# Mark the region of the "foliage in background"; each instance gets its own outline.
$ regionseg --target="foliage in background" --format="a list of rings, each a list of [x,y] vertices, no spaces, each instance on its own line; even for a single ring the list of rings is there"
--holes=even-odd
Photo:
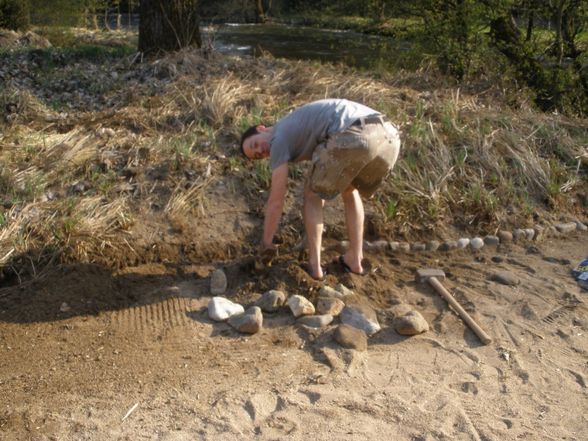
[[[0,0],[0,28],[4,28],[14,30],[26,30],[30,25],[29,5],[28,0]]]

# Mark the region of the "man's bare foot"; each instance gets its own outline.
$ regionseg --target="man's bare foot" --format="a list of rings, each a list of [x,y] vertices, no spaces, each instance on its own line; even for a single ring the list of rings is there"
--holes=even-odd
[[[346,259],[344,255],[340,255],[338,259],[338,262],[345,272],[353,273],[359,275],[363,276],[367,274],[367,273],[363,268],[360,261],[359,263],[355,262],[352,266],[352,264],[348,264]]]

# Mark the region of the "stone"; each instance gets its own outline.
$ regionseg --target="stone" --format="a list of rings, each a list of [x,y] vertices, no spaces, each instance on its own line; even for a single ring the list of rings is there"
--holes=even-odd
[[[259,307],[260,307],[262,311],[271,313],[277,311],[285,304],[287,299],[287,295],[283,292],[278,290],[269,290],[263,294],[261,298],[254,304]]]
[[[313,328],[321,328],[329,325],[333,320],[333,316],[329,314],[324,314],[320,315],[308,315],[300,317],[297,321],[298,324],[304,325]]]
[[[97,135],[101,137],[107,138],[111,138],[115,136],[116,135],[115,131],[111,128],[101,128],[97,130]]]
[[[588,230],[588,226],[583,223],[579,221],[576,221],[576,229],[579,231],[586,231]]]
[[[456,241],[450,240],[446,240],[439,246],[439,250],[441,251],[445,251],[445,252],[453,250],[457,248],[458,246]]]
[[[534,237],[535,241],[539,242],[543,240],[545,235],[545,229],[543,226],[539,225],[535,225],[534,228],[534,233],[535,231]]]
[[[428,331],[429,327],[428,323],[421,314],[417,311],[412,310],[401,316],[395,317],[393,324],[395,331],[401,335],[411,336],[419,334]]]
[[[341,283],[340,283],[335,286],[335,290],[342,294],[343,294],[344,297],[350,296],[354,294],[354,292]]]
[[[319,297],[317,301],[316,310],[317,313],[322,315],[324,314],[328,314],[334,317],[338,316],[346,305],[341,299],[333,297]]]
[[[392,241],[388,243],[388,247],[392,252],[396,252],[399,251],[399,242],[396,241]]]
[[[484,237],[484,241],[485,245],[490,246],[495,246],[499,245],[500,241],[499,237],[495,235],[488,235]]]
[[[440,242],[435,240],[431,240],[426,243],[426,251],[437,251],[440,245]]]
[[[490,276],[490,280],[494,281],[501,284],[509,286],[515,286],[519,284],[521,280],[517,276],[510,272],[506,271],[501,271],[496,273],[495,273]]]
[[[556,229],[562,234],[567,234],[572,232],[576,230],[577,226],[575,222],[570,222],[566,223],[562,223],[555,225]]]
[[[426,250],[426,246],[424,243],[418,242],[416,242],[411,245],[411,251],[416,252],[421,252]]]
[[[525,238],[526,237],[525,233],[523,229],[515,229],[513,232],[513,239],[516,243],[517,242]]]
[[[319,289],[319,296],[327,297],[331,297],[335,298],[342,299],[346,296],[345,295],[337,289],[331,287],[327,285],[324,286]]]
[[[257,333],[262,329],[263,323],[263,316],[261,308],[257,306],[253,306],[243,313],[229,317],[228,322],[231,326],[240,332],[244,333],[253,334]]]
[[[67,302],[62,302],[62,303],[59,309],[60,312],[69,312],[71,309]]]
[[[525,230],[524,228],[525,235],[525,239],[529,241],[533,240],[533,239],[535,236],[535,230],[532,228],[526,228]]]
[[[300,295],[294,295],[288,299],[287,303],[295,318],[297,318],[303,315],[313,315],[315,312],[315,308],[313,304],[306,298]]]
[[[221,295],[225,293],[227,288],[227,279],[225,274],[222,269],[217,269],[212,273],[210,281],[210,288],[211,294],[216,296]]]
[[[223,297],[216,296],[211,299],[208,304],[208,314],[210,318],[216,321],[223,321],[234,315],[242,314],[245,311],[242,305],[235,303]]]
[[[381,251],[386,251],[390,248],[389,247],[388,241],[384,240],[377,240],[379,241],[372,242],[372,248],[374,251],[378,251],[383,252]]]
[[[475,250],[479,250],[484,247],[484,243],[483,239],[479,237],[474,237],[476,238],[471,239],[470,243],[470,247]]]
[[[457,242],[457,248],[462,249],[464,249],[468,247],[470,243],[470,239],[468,238],[460,238]]]
[[[399,242],[398,245],[398,250],[402,252],[406,252],[410,251],[410,244],[407,242]]]
[[[370,336],[380,331],[381,327],[377,319],[376,312],[369,306],[365,304],[348,305],[343,309],[340,315],[340,319],[342,323],[362,330],[369,336]]]
[[[508,243],[513,241],[513,235],[510,231],[502,230],[500,231],[499,231],[497,235],[501,243]]]
[[[334,336],[335,341],[345,348],[361,351],[367,350],[368,339],[366,333],[360,329],[350,326],[342,324],[335,329]]]

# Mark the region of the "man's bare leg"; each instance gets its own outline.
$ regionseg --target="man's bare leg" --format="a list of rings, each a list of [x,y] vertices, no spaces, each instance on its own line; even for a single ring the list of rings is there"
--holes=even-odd
[[[350,185],[342,194],[344,204],[346,224],[349,238],[350,246],[344,256],[344,261],[353,273],[363,274],[363,269],[362,264],[363,254],[362,250],[363,244],[364,220],[364,210],[362,201],[358,191]]]
[[[312,277],[316,279],[321,279],[324,275],[320,263],[321,245],[323,225],[323,211],[324,201],[315,193],[310,190],[306,184],[304,192],[304,221],[307,237],[307,242],[309,257],[309,270]]]

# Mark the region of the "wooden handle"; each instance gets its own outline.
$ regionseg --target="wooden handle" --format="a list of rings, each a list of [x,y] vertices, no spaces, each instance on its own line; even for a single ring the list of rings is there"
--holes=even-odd
[[[447,301],[466,323],[475,333],[484,344],[486,345],[492,342],[491,338],[473,319],[462,307],[455,299],[435,277],[430,277],[428,280],[429,282],[443,298]]]

